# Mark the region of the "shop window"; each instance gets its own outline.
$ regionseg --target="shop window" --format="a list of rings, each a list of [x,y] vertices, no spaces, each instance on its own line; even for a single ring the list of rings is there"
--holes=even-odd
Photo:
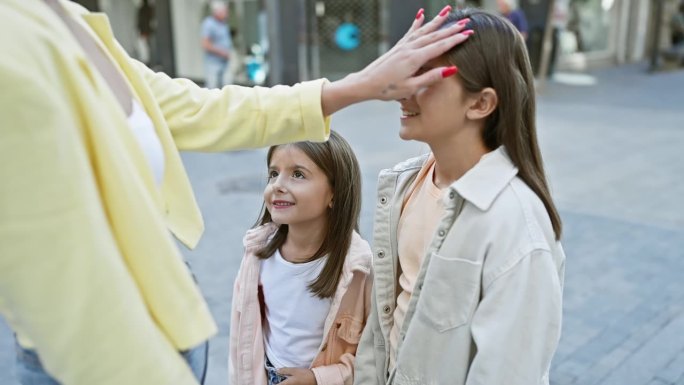
[[[588,52],[605,51],[610,49],[609,42],[611,22],[613,22],[614,12],[614,0],[571,0],[569,4],[567,23],[565,30],[561,35],[561,48],[564,53]]]

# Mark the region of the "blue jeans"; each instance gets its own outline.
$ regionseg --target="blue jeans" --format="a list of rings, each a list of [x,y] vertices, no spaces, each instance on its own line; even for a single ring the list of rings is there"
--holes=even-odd
[[[19,345],[15,343],[17,376],[21,385],[61,385],[45,371],[38,356],[34,350],[25,349]],[[208,342],[205,342],[197,347],[180,353],[188,364],[200,384],[203,384],[206,374],[208,358]]]
[[[214,60],[210,60],[205,58],[205,87],[210,89],[217,88],[222,88],[225,84],[225,73],[228,67],[228,61],[222,62]]]
[[[265,357],[265,368],[267,376],[268,381],[268,385],[276,385],[288,378],[277,373],[277,370],[269,360],[268,357]]]

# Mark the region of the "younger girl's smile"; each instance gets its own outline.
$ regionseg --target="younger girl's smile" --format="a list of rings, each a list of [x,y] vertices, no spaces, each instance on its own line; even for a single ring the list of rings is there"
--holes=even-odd
[[[274,209],[285,209],[294,206],[295,204],[291,202],[280,200],[274,200],[272,203]]]

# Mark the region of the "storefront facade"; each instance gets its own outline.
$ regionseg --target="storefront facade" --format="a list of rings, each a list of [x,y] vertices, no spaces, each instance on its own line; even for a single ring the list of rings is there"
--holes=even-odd
[[[233,66],[237,81],[244,83],[245,57],[255,51],[263,54],[271,83],[289,83],[319,77],[338,78],[350,72],[361,69],[398,40],[412,23],[417,9],[425,7],[427,15],[436,15],[445,3],[439,0],[234,0],[228,2],[231,10],[228,22],[233,32],[236,50]],[[553,24],[557,55],[554,61],[554,69],[562,71],[588,69],[641,60],[647,57],[652,43],[654,18],[651,0],[554,0]],[[157,10],[152,65],[173,75],[199,80],[203,78],[203,57],[200,42],[200,23],[209,14],[206,0],[156,0],[151,2]],[[82,0],[90,8],[97,7],[109,15],[115,35],[132,56],[140,56],[136,17],[142,0]],[[531,27],[542,31],[530,36],[529,44],[531,57],[539,56],[541,42],[548,12],[549,0],[520,0],[520,7],[529,15]],[[468,2],[454,1],[453,6],[478,6],[493,12],[497,11],[497,0],[473,0]]]

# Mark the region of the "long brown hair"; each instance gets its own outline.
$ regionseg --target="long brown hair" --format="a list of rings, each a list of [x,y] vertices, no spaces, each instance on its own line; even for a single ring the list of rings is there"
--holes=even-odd
[[[328,141],[320,143],[304,141],[285,145],[272,146],[269,150],[267,156],[267,167],[269,167],[274,151],[281,146],[294,146],[302,151],[323,171],[327,178],[333,193],[333,203],[328,212],[328,223],[324,239],[319,249],[308,261],[312,261],[328,255],[327,261],[320,274],[308,287],[311,292],[321,298],[332,297],[336,290],[351,242],[354,230],[358,231],[361,205],[361,176],[359,164],[351,147],[345,139],[332,130]],[[256,253],[257,257],[263,259],[271,257],[284,243],[287,237],[288,225],[282,224],[268,243]],[[271,214],[264,204],[257,226],[272,222]]]
[[[543,166],[543,162],[537,139],[535,113],[535,92],[532,72],[524,40],[515,27],[505,18],[477,9],[464,9],[454,11],[449,15],[445,25],[467,18],[471,19],[466,28],[476,31],[466,41],[447,52],[444,57],[459,68],[459,79],[467,92],[477,93],[487,87],[494,88],[498,98],[497,108],[487,117],[482,135],[486,146],[492,151],[502,145],[519,171],[518,175],[534,192],[542,201],[550,218],[556,238],[560,239],[562,231],[562,222],[551,197]]]

